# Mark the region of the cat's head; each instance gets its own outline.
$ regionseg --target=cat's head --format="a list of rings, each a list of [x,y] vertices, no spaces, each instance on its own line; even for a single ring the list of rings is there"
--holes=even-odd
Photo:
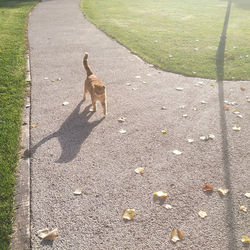
[[[94,88],[95,93],[98,95],[103,95],[105,92],[105,86],[103,85],[95,85]]]

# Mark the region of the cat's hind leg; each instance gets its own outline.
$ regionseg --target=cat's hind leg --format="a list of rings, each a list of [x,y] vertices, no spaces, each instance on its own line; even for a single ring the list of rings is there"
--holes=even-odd
[[[91,96],[92,104],[92,108],[89,110],[92,112],[96,112],[96,101],[94,96]]]
[[[84,90],[83,97],[83,101],[87,100],[86,99],[86,94],[88,93],[87,84],[85,81]]]
[[[107,114],[107,104],[105,100],[101,102],[103,109],[104,116],[108,115]]]

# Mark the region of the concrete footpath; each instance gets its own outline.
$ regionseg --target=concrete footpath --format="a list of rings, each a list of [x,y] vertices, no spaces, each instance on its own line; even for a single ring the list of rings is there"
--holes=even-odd
[[[250,123],[250,103],[245,100],[250,94],[250,82],[225,82],[221,89],[211,80],[186,77],[158,70],[132,54],[126,49],[97,29],[84,18],[79,8],[79,0],[50,0],[42,2],[32,11],[29,22],[29,37],[32,81],[31,98],[31,183],[31,249],[63,249],[67,250],[94,249],[212,249],[217,250],[250,248],[241,244],[241,235],[250,235],[250,199],[243,194],[250,192]],[[95,73],[107,84],[108,114],[104,119],[100,104],[96,113],[89,112],[90,100],[89,95],[86,102],[82,102],[84,81],[86,74],[82,66],[82,58],[86,50],[89,54],[89,62]],[[37,237],[37,231],[47,227],[51,229],[58,228],[59,232],[57,239],[52,242],[43,241]],[[177,228],[185,234],[183,240],[176,243],[170,241],[171,230]],[[135,208],[135,216],[133,221],[123,221],[122,217],[123,209]],[[161,202],[153,197],[153,193],[162,190],[166,191],[168,195],[165,201]],[[201,189],[206,182],[214,186],[214,192],[208,194]],[[229,193],[224,196],[216,192],[219,187],[229,188]],[[145,173],[141,175],[134,172],[137,167],[144,167]],[[213,134],[215,138],[201,141],[200,137]],[[206,211],[208,216],[203,219],[198,215],[198,211]],[[224,111],[224,99],[229,102],[229,111]],[[242,129],[237,132],[231,128],[237,123]],[[77,189],[83,189],[82,195],[72,194]],[[240,211],[240,205],[247,206],[248,212]],[[121,116],[127,119],[121,124],[116,120]],[[242,118],[233,113],[234,109],[239,111]],[[183,153],[177,156],[172,150],[178,150]],[[166,209],[165,204],[170,204],[173,209]],[[240,86],[245,86],[247,90],[241,91]],[[120,133],[121,129],[127,130],[124,134]],[[161,133],[166,127],[167,133]],[[192,143],[187,139],[194,139]],[[64,102],[70,103],[64,106]]]

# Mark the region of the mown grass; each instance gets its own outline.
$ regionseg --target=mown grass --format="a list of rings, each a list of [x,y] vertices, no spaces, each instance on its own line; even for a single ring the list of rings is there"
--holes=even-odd
[[[34,1],[6,1],[0,0],[0,249],[2,250],[9,249],[10,235],[12,231],[13,207],[13,196],[15,185],[15,170],[18,160],[19,140],[19,136],[21,121],[21,114],[24,101],[25,79],[25,67],[26,63],[25,59],[26,43],[25,33],[27,16],[32,7],[38,2]]]
[[[87,18],[110,36],[126,46],[133,52],[137,54],[145,60],[167,71],[179,73],[190,76],[196,76],[216,79],[216,52],[219,42],[223,26],[227,4],[226,0],[149,0],[82,0],[81,7]],[[225,57],[225,79],[250,80],[250,31],[249,27],[250,21],[250,0],[234,0],[230,18],[227,36],[227,41]]]

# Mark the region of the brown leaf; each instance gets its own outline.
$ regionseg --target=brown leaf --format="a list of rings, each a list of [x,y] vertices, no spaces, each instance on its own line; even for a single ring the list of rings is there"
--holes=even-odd
[[[213,186],[212,186],[209,184],[205,184],[203,187],[203,191],[213,191]]]
[[[173,229],[171,233],[171,235],[170,240],[176,243],[178,241],[182,240],[183,238],[184,237],[182,232],[178,229]]]

